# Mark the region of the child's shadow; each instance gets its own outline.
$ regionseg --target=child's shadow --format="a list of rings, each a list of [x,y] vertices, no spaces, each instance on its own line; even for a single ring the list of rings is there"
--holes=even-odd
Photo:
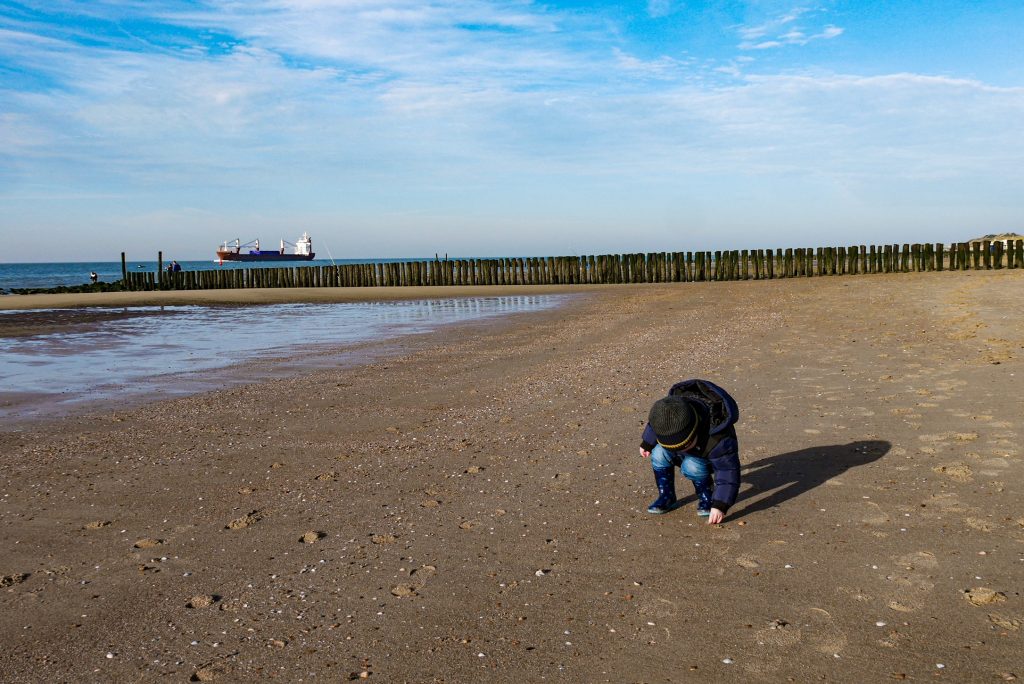
[[[769,509],[798,496],[849,470],[878,460],[890,450],[891,443],[879,440],[865,440],[846,444],[814,447],[768,457],[743,466],[742,481],[749,485],[740,493],[739,502],[744,501],[771,491],[771,493],[733,512],[729,517],[734,520],[755,512]]]

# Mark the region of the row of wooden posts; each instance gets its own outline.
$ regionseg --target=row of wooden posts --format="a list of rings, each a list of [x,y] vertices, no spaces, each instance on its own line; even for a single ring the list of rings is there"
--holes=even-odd
[[[124,252],[121,256],[123,281],[128,290],[183,290],[241,288],[484,285],[597,284],[683,282],[766,279],[835,275],[960,270],[1024,268],[1024,240],[952,244],[948,249],[940,243],[892,245],[683,252],[585,256],[464,259],[265,268],[217,269],[165,272],[160,252],[157,272],[128,272]]]

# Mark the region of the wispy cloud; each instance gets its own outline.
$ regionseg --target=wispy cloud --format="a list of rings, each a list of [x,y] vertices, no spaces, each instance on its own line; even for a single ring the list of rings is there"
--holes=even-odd
[[[629,54],[616,47],[613,51],[617,65],[622,69],[635,75],[648,78],[663,79],[670,79],[678,76],[684,64],[680,60],[664,55],[652,60],[644,60]]]
[[[793,45],[802,46],[814,41],[833,39],[843,34],[844,29],[833,25],[827,25],[823,27],[809,30],[803,24],[810,23],[814,13],[805,8],[797,8],[766,22],[751,26],[742,26],[737,30],[741,40],[738,47],[742,50],[763,50]]]

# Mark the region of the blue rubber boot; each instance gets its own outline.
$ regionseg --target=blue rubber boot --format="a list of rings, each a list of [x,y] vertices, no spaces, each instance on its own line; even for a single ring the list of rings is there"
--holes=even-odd
[[[712,505],[714,487],[712,478],[708,478],[700,482],[695,481],[693,482],[698,501],[697,502],[697,515],[703,517],[709,517]]]
[[[669,468],[665,469],[654,469],[654,474],[660,496],[648,507],[647,512],[651,514],[663,514],[672,510],[676,507],[677,503],[675,491],[674,472],[674,468]]]

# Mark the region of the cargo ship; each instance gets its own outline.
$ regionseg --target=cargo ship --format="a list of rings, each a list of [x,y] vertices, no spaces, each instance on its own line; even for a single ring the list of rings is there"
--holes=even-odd
[[[284,240],[280,240],[280,246],[278,250],[261,250],[258,239],[242,244],[238,238],[232,241],[226,241],[216,250],[217,262],[230,261],[252,262],[269,261],[309,261],[315,258],[312,248],[311,237],[306,232],[293,244]],[[286,248],[291,246],[291,252]]]

